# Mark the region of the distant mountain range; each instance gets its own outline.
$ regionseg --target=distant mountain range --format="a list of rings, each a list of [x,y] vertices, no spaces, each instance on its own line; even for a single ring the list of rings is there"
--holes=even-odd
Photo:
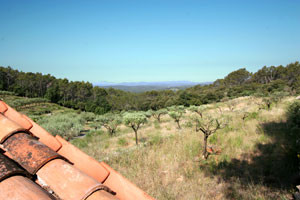
[[[197,85],[201,84],[202,85],[209,84],[212,82],[202,82],[180,81],[162,81],[158,82],[126,82],[118,83],[104,82],[94,83],[94,86],[97,86],[105,88],[113,88],[131,92],[142,92],[156,90],[165,90],[167,89],[176,91],[182,89],[183,89]]]

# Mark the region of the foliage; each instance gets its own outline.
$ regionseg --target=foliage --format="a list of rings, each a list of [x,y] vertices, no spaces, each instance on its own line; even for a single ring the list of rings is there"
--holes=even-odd
[[[151,109],[155,111],[172,106],[179,105],[189,106],[194,105],[198,106],[204,104],[219,102],[224,98],[233,98],[252,95],[256,93],[260,93],[266,96],[274,93],[281,92],[292,94],[300,93],[300,65],[298,61],[285,66],[276,66],[264,67],[253,74],[249,72],[244,68],[231,72],[223,79],[217,79],[214,83],[206,85],[197,85],[193,87],[177,91],[166,90],[158,91],[151,91],[139,93],[132,93],[110,88],[106,89],[95,86],[88,82],[70,81],[67,79],[58,79],[50,75],[44,75],[40,73],[22,72],[15,70],[10,67],[0,67],[0,90],[5,91],[12,92],[16,95],[33,98],[44,98],[54,103],[57,103],[66,107],[77,109],[84,111],[93,112],[97,114],[104,114],[110,111],[135,110],[139,110],[146,111]],[[8,95],[3,93],[2,96]]]
[[[288,107],[287,111],[287,115],[288,121],[292,127],[299,128],[300,130],[300,101],[296,101],[294,102]]]
[[[174,119],[174,120],[177,124],[178,129],[181,129],[180,122],[180,121],[182,117],[185,112],[184,106],[173,106],[168,108],[169,112],[168,113],[170,117]]]
[[[208,108],[203,105],[201,106],[197,106],[193,105],[189,107],[188,110],[196,113],[202,118],[203,116],[203,112]]]
[[[167,114],[168,113],[167,109],[159,109],[161,110],[154,111],[152,112],[152,116],[156,119],[157,119],[158,122],[161,122],[161,116]]]
[[[124,124],[133,129],[135,133],[136,145],[138,145],[138,131],[141,125],[147,122],[147,118],[144,112],[128,112],[124,114],[123,117]]]
[[[63,113],[65,114],[54,115],[46,117],[44,117],[36,122],[52,134],[56,136],[56,134],[61,136],[67,140],[69,140],[76,136],[80,135],[80,131],[83,130],[83,127],[85,123],[85,120],[82,115],[79,115],[75,113]]]
[[[97,116],[95,120],[97,125],[98,123],[100,127],[101,126],[105,127],[110,135],[111,136],[113,136],[116,132],[117,128],[122,122],[122,120],[121,115],[117,114],[108,113],[104,115],[101,115]]]
[[[224,128],[226,124],[224,120],[224,117],[216,118],[214,118],[209,115],[202,117],[193,117],[194,123],[195,121],[196,127],[195,125],[196,132],[201,131],[204,135],[204,143],[203,152],[202,154],[205,159],[207,159],[209,155],[209,154],[207,151],[207,145],[208,137],[215,133],[218,129]]]

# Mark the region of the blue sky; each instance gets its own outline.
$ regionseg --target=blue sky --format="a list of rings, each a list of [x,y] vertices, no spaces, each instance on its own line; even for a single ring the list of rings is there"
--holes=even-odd
[[[0,0],[0,66],[8,66],[27,72],[41,72],[45,74],[49,73],[59,78],[66,78],[73,80],[96,82],[107,81],[111,82],[140,81],[176,81],[180,80],[199,81],[213,81],[218,78],[222,78],[232,71],[244,67],[253,72],[265,65],[285,65],[300,59],[300,1],[296,0],[238,0],[234,1],[228,0],[184,0],[180,1],[172,0],[100,0],[72,1],[60,0],[17,1]]]

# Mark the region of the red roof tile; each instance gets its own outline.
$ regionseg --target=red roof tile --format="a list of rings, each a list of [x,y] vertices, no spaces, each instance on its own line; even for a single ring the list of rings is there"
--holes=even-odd
[[[2,150],[6,152],[0,155],[0,199],[53,199],[54,196],[60,199],[75,200],[114,200],[118,199],[123,200],[130,200],[134,199],[145,200],[154,199],[148,195],[106,164],[102,162],[100,163],[87,155],[74,146],[58,136],[53,136],[26,116],[19,113],[10,107],[2,101],[0,101],[0,130],[0,141]],[[29,173],[33,175],[31,180],[25,177]],[[16,163],[17,163],[25,169],[21,169]]]
[[[50,200],[55,198],[50,196],[51,195],[45,191],[39,186],[30,180],[22,176],[12,176],[0,182],[0,199],[3,200]]]
[[[42,166],[51,160],[52,160],[56,158],[62,158],[62,156],[48,147],[31,136],[23,132],[19,132],[21,133],[15,134],[10,137],[3,143],[3,147],[5,151],[9,154],[11,158],[17,162],[19,164],[31,174],[35,174]]]

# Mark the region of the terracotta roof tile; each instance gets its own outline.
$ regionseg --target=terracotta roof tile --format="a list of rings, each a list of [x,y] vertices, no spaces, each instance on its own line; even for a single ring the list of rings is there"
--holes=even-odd
[[[9,177],[16,175],[21,175],[27,176],[28,174],[25,170],[21,169],[18,165],[8,158],[1,153],[0,154],[0,181],[1,181]]]
[[[26,131],[26,129],[25,129],[21,126],[4,116],[5,115],[0,114],[0,143],[3,143],[3,141],[13,134],[17,132],[24,131]]]
[[[56,158],[62,158],[62,156],[34,138],[26,133],[21,132],[16,134],[15,134],[8,138],[3,144],[3,149],[7,152],[9,153],[10,157],[14,160],[19,164],[31,174],[35,174],[42,166],[51,160],[55,159]]]
[[[5,156],[0,152],[0,200],[13,199],[17,200],[18,199],[23,200],[36,199],[54,199],[48,193],[29,179],[26,177],[30,177],[28,173],[14,162]]]
[[[3,113],[6,111],[7,111],[8,107],[6,105],[3,101],[0,101],[0,112]]]
[[[34,122],[29,118],[26,116],[23,117],[30,121],[33,126],[32,127],[29,131],[35,136],[39,138],[39,142],[40,141],[52,149],[52,150],[57,151],[61,148],[62,145],[60,143],[56,138],[40,126]]]
[[[27,130],[31,129],[32,128],[32,124],[24,117],[25,116],[21,114],[6,104],[4,105],[8,108],[7,109],[4,113],[3,111],[4,116],[8,117],[10,119],[21,126]]]
[[[45,191],[40,187],[36,184],[30,180],[22,176],[15,176],[8,178],[0,182],[0,200],[49,200],[54,199],[50,194]]]
[[[148,195],[103,162],[100,163],[87,155],[74,146],[58,136],[54,137],[26,116],[19,113],[10,107],[2,101],[0,101],[0,130],[0,146],[4,154],[0,153],[0,200],[5,199],[53,199],[52,194],[60,199],[73,200],[114,200],[118,199],[123,200],[135,199],[144,200],[154,199]],[[23,176],[18,176],[18,174],[28,174],[28,172],[37,176],[32,176],[36,183]],[[27,172],[18,166],[19,163]],[[45,193],[46,189],[49,193]],[[12,162],[9,158],[13,159]]]
[[[104,182],[104,181],[109,175],[109,171],[105,168],[97,161],[81,151],[77,148],[71,144],[64,140],[64,139],[57,135],[56,137],[58,141],[62,144],[62,148],[58,151],[58,153],[66,158],[71,162],[75,164],[73,165],[88,175],[94,178],[100,182]]]

